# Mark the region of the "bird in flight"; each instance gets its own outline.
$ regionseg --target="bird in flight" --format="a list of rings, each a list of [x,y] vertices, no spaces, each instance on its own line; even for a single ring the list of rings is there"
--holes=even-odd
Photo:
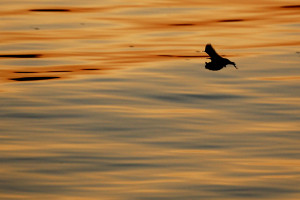
[[[212,61],[210,62],[206,62],[205,68],[210,70],[217,71],[225,67],[230,64],[233,65],[237,70],[236,64],[228,59],[221,56],[215,51],[211,44],[207,44],[205,48],[205,52],[211,57],[208,58]]]

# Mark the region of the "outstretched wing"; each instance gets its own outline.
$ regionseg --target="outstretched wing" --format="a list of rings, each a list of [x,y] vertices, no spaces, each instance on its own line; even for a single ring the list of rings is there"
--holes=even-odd
[[[211,44],[207,44],[205,48],[205,52],[213,59],[216,58],[221,57],[214,49]]]

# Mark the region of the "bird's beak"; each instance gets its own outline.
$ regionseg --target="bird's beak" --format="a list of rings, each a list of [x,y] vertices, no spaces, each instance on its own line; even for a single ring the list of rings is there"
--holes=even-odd
[[[237,69],[238,69],[235,63],[233,62],[229,63],[231,64]]]

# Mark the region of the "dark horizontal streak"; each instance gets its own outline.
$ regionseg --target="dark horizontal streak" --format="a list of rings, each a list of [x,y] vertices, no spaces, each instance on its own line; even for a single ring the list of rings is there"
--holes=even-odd
[[[35,72],[25,71],[17,71],[13,73],[37,73],[39,72]]]
[[[65,70],[67,71],[62,70],[59,70],[55,71],[47,71],[50,72],[63,72],[61,73],[66,72],[71,72],[73,71],[69,71]]]
[[[285,6],[281,6],[281,8],[300,8],[300,5],[287,5]]]
[[[32,9],[28,11],[39,12],[68,12],[72,10],[66,9]]]
[[[87,68],[85,69],[80,69],[83,70],[100,70],[96,68]]]
[[[193,26],[196,24],[187,23],[184,23],[180,24],[169,24],[172,26]]]
[[[205,55],[195,56],[184,56],[170,55],[159,55],[157,56],[164,57],[173,57],[186,58],[190,58],[203,57],[209,57]]]
[[[11,55],[0,55],[0,57],[7,58],[38,58],[42,56],[41,54],[13,54]]]
[[[236,22],[245,21],[242,19],[229,19],[225,20],[220,20],[217,22]]]
[[[13,78],[9,80],[20,81],[32,81],[43,80],[56,79],[61,77],[22,77],[18,78]]]

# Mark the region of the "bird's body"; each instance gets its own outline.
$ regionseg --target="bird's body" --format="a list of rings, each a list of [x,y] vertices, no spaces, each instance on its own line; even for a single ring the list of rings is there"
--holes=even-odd
[[[237,70],[235,63],[226,58],[224,58],[217,53],[214,49],[211,44],[207,44],[204,52],[206,52],[210,57],[211,62],[208,63],[206,62],[205,68],[211,70],[216,71],[221,69],[225,67],[229,64],[233,65]]]

